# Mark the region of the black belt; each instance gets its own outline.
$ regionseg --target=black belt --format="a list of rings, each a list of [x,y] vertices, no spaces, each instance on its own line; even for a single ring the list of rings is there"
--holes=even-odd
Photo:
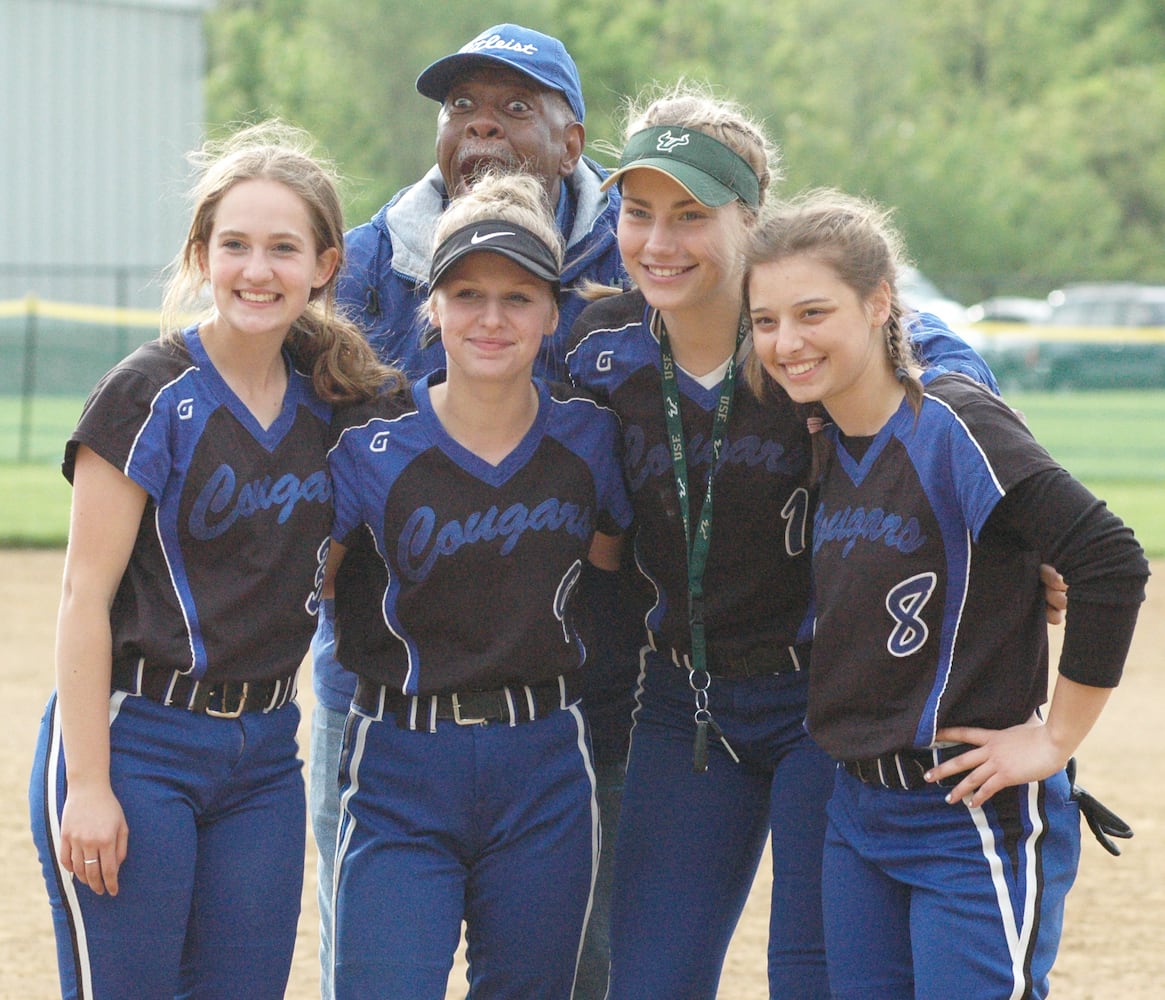
[[[974,748],[972,744],[957,744],[947,747],[905,750],[866,759],[843,761],[840,766],[852,776],[866,783],[894,790],[915,790],[936,785],[942,787],[954,787],[968,772],[962,772],[934,782],[927,782],[924,777],[926,772],[946,761]]]
[[[406,729],[435,731],[437,721],[451,721],[459,725],[482,725],[499,722],[511,725],[535,720],[567,707],[578,701],[580,694],[576,672],[539,685],[513,685],[486,691],[473,691],[423,696],[407,696],[361,677],[357,683],[352,705],[372,718],[382,718],[386,713],[394,715],[399,726]]]
[[[810,663],[811,643],[803,643],[792,646],[766,646],[756,647],[746,652],[728,656],[720,655],[714,648],[708,651],[708,674],[725,679],[736,679],[796,672],[807,669]],[[690,655],[658,644],[656,637],[650,636],[652,647],[671,657],[673,663],[685,670],[691,670]]]
[[[208,683],[179,672],[150,671],[143,661],[114,664],[112,672],[112,688],[137,696],[143,696],[159,703],[214,717],[235,718],[248,711],[269,711],[283,707],[294,698],[296,691],[296,673],[278,679],[263,681],[223,681]]]

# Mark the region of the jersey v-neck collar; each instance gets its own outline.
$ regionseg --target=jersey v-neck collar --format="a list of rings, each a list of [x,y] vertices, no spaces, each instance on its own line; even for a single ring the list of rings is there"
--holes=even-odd
[[[196,366],[206,375],[208,384],[214,394],[256,441],[270,451],[278,445],[294,424],[298,406],[303,396],[303,380],[292,365],[285,351],[282,356],[289,375],[279,414],[269,427],[264,428],[252,412],[230,387],[210,358],[196,326],[185,331],[186,346]]]
[[[413,384],[414,402],[432,443],[459,467],[482,482],[494,486],[503,484],[524,467],[542,438],[549,411],[550,401],[545,383],[535,377],[533,381],[538,397],[538,408],[532,425],[514,449],[496,466],[483,459],[459,443],[448,433],[435,412],[430,395],[430,387],[445,381],[445,369],[439,369],[419,379]]]
[[[675,366],[681,377],[681,386],[686,384],[689,390],[688,394],[702,399],[701,393],[713,402],[718,398],[720,386],[727,372],[731,357],[726,357],[723,362],[714,369],[701,376],[694,375],[677,362]],[[644,327],[658,348],[663,321],[662,316],[657,308],[646,305]],[[743,343],[737,354],[737,365],[742,364],[747,352]],[[656,363],[658,367],[660,363],[657,357]]]
[[[860,486],[888,444],[906,425],[914,422],[915,414],[908,399],[904,397],[895,412],[876,434],[871,437],[860,435],[848,438],[833,424],[833,432],[837,438],[835,450],[840,464],[853,483]],[[847,441],[859,442],[866,445],[860,460],[854,457],[847,446]]]

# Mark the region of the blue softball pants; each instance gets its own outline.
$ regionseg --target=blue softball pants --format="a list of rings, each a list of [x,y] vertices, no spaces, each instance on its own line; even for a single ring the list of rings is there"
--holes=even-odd
[[[434,733],[400,728],[392,714],[372,718],[354,706],[349,715],[340,769],[341,813],[337,847],[333,984],[336,1000],[376,997],[380,1000],[442,1000],[464,919],[470,996],[475,1000],[569,1000],[575,977],[599,853],[599,821],[589,736],[578,704],[529,722],[461,726],[452,721],[438,722]]]
[[[710,712],[741,761],[736,763],[715,739],[710,740],[707,773],[693,773],[694,697],[686,672],[652,650],[645,651],[617,840],[612,911],[610,1000],[714,999],[728,946],[748,896],[767,837],[771,837],[773,872],[768,963],[771,996],[783,1000],[828,998],[820,899],[821,865],[826,803],[835,767],[803,729],[808,679],[804,672],[731,680],[713,677],[708,691]]]
[[[111,781],[129,827],[128,854],[120,870],[118,895],[99,895],[75,881],[59,864],[60,820],[68,781],[54,694],[42,719],[30,783],[32,829],[51,903],[63,997],[101,1000],[246,997],[280,1000],[286,991],[300,909],[306,830],[306,811],[301,763],[297,758],[298,707],[293,702],[269,713],[247,712],[234,719],[213,718],[116,691],[110,701]]]
[[[334,862],[340,811],[338,777],[346,715],[317,702],[312,715],[308,798],[310,819],[317,846],[317,901],[320,913],[319,930],[320,934],[321,1000],[332,1000]],[[614,864],[614,843],[625,772],[625,762],[595,764],[596,791],[602,831],[602,845],[592,904],[575,986],[574,1000],[603,1000],[606,994],[609,965],[609,906]]]
[[[332,937],[334,925],[334,865],[339,819],[339,766],[347,716],[317,701],[312,713],[308,796],[309,814],[317,847],[317,902],[319,913],[321,1000],[333,1000],[331,971],[333,959]]]
[[[945,803],[945,787],[902,791],[867,785],[839,769],[829,806],[823,880],[825,924],[830,980],[837,1000],[958,1000],[1044,998],[1061,933],[1065,899],[1077,872],[1080,842],[1079,811],[1063,771],[1044,781],[1003,789],[980,807]]]

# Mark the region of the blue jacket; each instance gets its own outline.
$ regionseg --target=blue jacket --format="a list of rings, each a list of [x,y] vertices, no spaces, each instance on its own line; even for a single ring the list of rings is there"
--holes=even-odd
[[[411,379],[446,365],[439,339],[424,349],[419,344],[427,325],[416,313],[426,299],[435,225],[448,203],[444,182],[435,165],[420,181],[403,189],[367,223],[351,230],[346,237],[347,262],[337,290],[340,302],[365,330],[369,340],[383,360],[400,365]],[[575,291],[584,280],[623,287],[627,284],[617,246],[616,229],[621,198],[617,189],[598,190],[607,172],[585,156],[571,175],[565,179],[556,215],[566,241],[559,326],[554,336],[547,341],[535,365],[534,374],[552,380],[565,381],[565,370],[562,363],[571,326],[586,303]]]
[[[910,336],[914,352],[919,361],[928,368],[961,373],[982,384],[997,396],[1001,394],[1000,388],[992,371],[984,359],[960,336],[952,331],[943,320],[932,314],[923,312],[909,315],[906,320],[906,328]]]
[[[428,279],[435,225],[448,203],[444,182],[436,165],[420,181],[399,191],[370,221],[347,232],[345,241],[347,261],[337,289],[340,306],[363,327],[370,343],[384,361],[398,364],[412,380],[446,364],[440,339],[423,349],[419,342],[428,325],[417,312],[429,295]],[[545,341],[533,373],[551,380],[566,381],[563,359],[571,327],[587,302],[574,291],[585,281],[624,287],[627,283],[615,236],[621,198],[617,189],[598,190],[607,172],[585,156],[564,183],[556,215],[566,240],[559,322],[556,333]],[[333,710],[346,712],[355,688],[356,674],[344,671],[335,657],[331,606],[325,606],[312,646],[314,692],[319,701]]]

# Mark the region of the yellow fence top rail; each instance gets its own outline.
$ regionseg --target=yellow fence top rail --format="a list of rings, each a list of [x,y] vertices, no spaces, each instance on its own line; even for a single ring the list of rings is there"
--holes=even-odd
[[[1069,326],[1039,323],[1026,324],[985,322],[971,325],[967,329],[1002,341],[1011,338],[1033,341],[1061,341],[1127,343],[1165,343],[1165,327],[1141,327],[1125,326],[1115,327]]]
[[[159,327],[160,315],[158,310],[112,307],[49,301],[32,296],[16,300],[0,301],[0,318],[35,316],[83,323],[116,326]]]

